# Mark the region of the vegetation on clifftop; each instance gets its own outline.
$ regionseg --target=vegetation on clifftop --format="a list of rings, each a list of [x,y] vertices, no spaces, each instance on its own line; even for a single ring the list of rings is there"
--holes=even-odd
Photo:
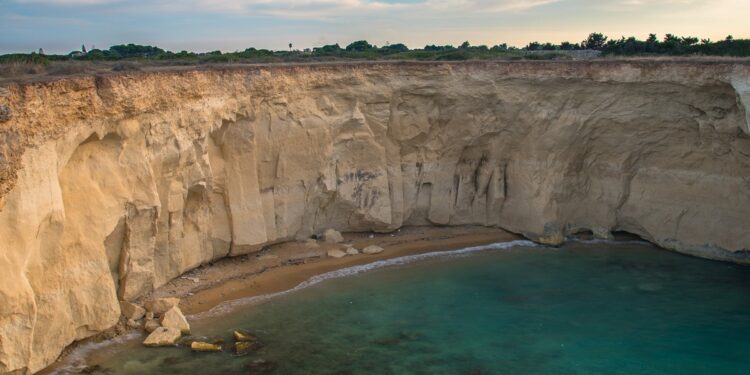
[[[56,75],[82,73],[90,70],[93,62],[112,62],[108,68],[115,71],[138,70],[141,63],[170,65],[243,62],[247,63],[308,62],[354,60],[408,60],[447,61],[503,59],[507,60],[526,59],[534,60],[547,59],[589,59],[601,56],[712,56],[750,57],[750,39],[734,39],[731,35],[720,41],[667,34],[661,40],[653,33],[644,41],[633,37],[610,38],[600,33],[592,33],[585,40],[575,43],[571,42],[551,43],[532,42],[520,48],[501,43],[491,46],[482,45],[473,46],[467,41],[458,46],[446,45],[427,45],[422,48],[411,49],[402,43],[387,44],[383,46],[376,46],[364,40],[355,41],[342,48],[339,43],[301,50],[293,50],[291,42],[288,50],[273,51],[265,49],[248,48],[241,51],[230,52],[214,51],[197,53],[187,51],[173,52],[154,46],[130,44],[114,45],[105,50],[93,48],[87,51],[85,47],[64,55],[44,54],[41,49],[37,52],[0,55],[0,77],[13,77],[44,73]]]

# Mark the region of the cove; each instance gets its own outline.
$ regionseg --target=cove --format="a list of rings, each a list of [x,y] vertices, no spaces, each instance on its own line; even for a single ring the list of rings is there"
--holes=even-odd
[[[526,246],[474,248],[410,262],[403,259],[362,272],[339,272],[345,277],[331,278],[286,294],[237,307],[229,312],[193,320],[194,336],[225,339],[227,353],[194,353],[185,347],[142,348],[138,339],[96,350],[87,359],[101,374],[190,373],[212,374],[253,373],[246,365],[260,358],[273,362],[277,374],[579,374],[602,373],[637,374],[745,374],[750,365],[747,355],[750,349],[750,271],[749,267],[683,256],[639,242],[570,242],[559,248]],[[231,354],[232,329],[243,328],[259,336],[265,347],[246,357]]]

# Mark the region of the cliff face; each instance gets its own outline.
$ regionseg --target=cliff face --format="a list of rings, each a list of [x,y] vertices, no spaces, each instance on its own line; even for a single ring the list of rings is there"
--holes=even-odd
[[[345,231],[390,231],[404,225],[443,225],[476,224],[502,227],[545,243],[558,243],[567,234],[587,229],[606,239],[612,231],[627,231],[674,250],[710,258],[750,263],[750,112],[750,66],[741,64],[654,62],[505,63],[331,65],[143,73],[17,85],[0,92],[0,104],[11,109],[12,117],[0,125],[0,306],[0,372],[34,372],[53,362],[66,345],[112,326],[120,315],[118,300],[133,300],[203,262],[259,250],[264,244],[304,237],[330,227]]]

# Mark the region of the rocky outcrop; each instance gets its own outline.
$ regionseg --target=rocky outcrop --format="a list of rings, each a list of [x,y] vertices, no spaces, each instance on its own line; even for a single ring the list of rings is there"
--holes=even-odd
[[[165,313],[161,320],[161,326],[163,327],[176,329],[185,334],[190,333],[190,326],[186,319],[179,308],[175,306],[173,307]]]
[[[156,329],[144,340],[143,345],[150,347],[173,346],[181,338],[181,333],[179,329],[166,327],[160,327]]]
[[[343,231],[390,231],[405,225],[447,225],[476,224],[502,227],[545,243],[557,244],[568,234],[587,230],[605,239],[614,231],[628,231],[670,249],[709,258],[750,263],[750,148],[748,111],[750,68],[746,63],[604,61],[592,62],[408,63],[262,67],[126,74],[11,85],[0,98],[9,115],[0,124],[0,239],[3,244],[0,279],[0,372],[36,372],[55,360],[65,346],[115,325],[120,315],[120,300],[133,301],[184,272],[222,257],[251,253],[269,243],[308,237],[330,227]]]

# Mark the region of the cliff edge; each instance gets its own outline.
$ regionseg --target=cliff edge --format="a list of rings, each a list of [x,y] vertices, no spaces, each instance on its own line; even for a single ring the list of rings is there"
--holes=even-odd
[[[395,63],[273,66],[123,74],[11,85],[0,91],[0,283],[0,372],[34,373],[54,361],[67,345],[113,326],[121,313],[118,300],[135,300],[182,273],[218,258],[254,252],[269,243],[304,238],[330,227],[343,231],[392,231],[404,225],[480,225],[501,227],[544,243],[559,244],[567,234],[586,231],[605,239],[618,230],[633,233],[668,249],[713,259],[750,263],[750,64],[726,62],[552,62]]]

